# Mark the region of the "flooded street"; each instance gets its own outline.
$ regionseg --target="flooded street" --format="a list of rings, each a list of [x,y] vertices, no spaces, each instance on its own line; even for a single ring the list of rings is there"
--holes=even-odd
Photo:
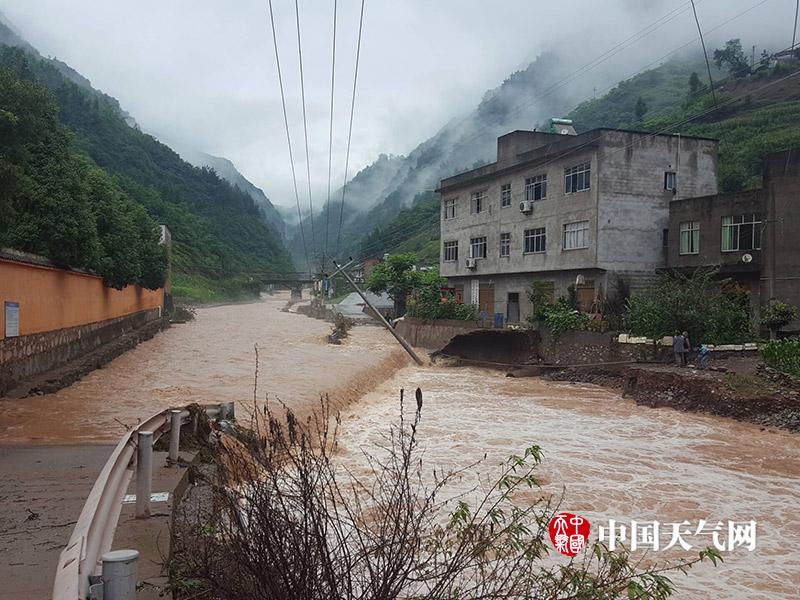
[[[743,547],[724,554],[725,564],[715,568],[708,564],[697,565],[687,578],[676,573],[677,598],[800,598],[800,437],[783,431],[762,431],[758,426],[715,417],[638,406],[615,392],[592,386],[527,379],[509,379],[498,373],[471,368],[424,368],[408,367],[346,411],[341,441],[347,459],[360,462],[362,448],[374,448],[381,435],[399,417],[398,389],[404,387],[408,391],[420,386],[425,393],[420,438],[429,468],[465,466],[489,454],[480,470],[483,476],[498,472],[498,462],[534,443],[542,447],[546,456],[538,474],[543,477],[545,491],[560,497],[563,485],[567,492],[561,510],[588,517],[595,536],[598,524],[607,525],[608,520],[672,523],[687,520],[696,526],[700,518],[712,523],[757,520],[757,549],[750,553]],[[713,545],[711,536],[687,539],[697,546],[690,553],[650,553],[650,559],[690,557],[703,547]],[[476,481],[464,481],[465,491],[470,489]]]
[[[546,454],[540,471],[547,493],[567,493],[561,509],[588,517],[593,529],[611,519],[627,524],[632,520],[661,523],[711,521],[758,521],[758,547],[752,553],[741,547],[725,555],[725,563],[717,569],[705,564],[694,569],[688,577],[675,576],[679,598],[800,598],[800,437],[722,418],[640,407],[612,392],[598,387],[503,377],[501,373],[472,368],[414,367],[386,331],[374,326],[357,326],[342,346],[327,345],[328,323],[281,311],[287,297],[279,296],[257,303],[199,309],[195,323],[174,326],[63,391],[47,396],[0,402],[0,442],[9,445],[45,443],[86,444],[116,442],[126,425],[159,410],[192,402],[209,403],[236,400],[241,415],[253,400],[254,344],[259,345],[259,394],[277,395],[301,413],[313,407],[321,391],[346,404],[340,442],[344,460],[362,461],[361,449],[372,448],[398,415],[398,389],[421,387],[425,394],[421,435],[428,462],[442,467],[463,466],[489,454],[480,471],[488,475],[501,460],[535,442]],[[668,555],[650,554],[657,560]]]

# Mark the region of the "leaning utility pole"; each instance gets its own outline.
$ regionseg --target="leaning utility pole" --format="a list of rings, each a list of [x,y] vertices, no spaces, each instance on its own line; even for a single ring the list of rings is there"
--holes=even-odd
[[[381,322],[386,328],[397,340],[418,365],[423,365],[423,362],[406,340],[399,335],[391,325],[383,316],[372,304],[344,268],[340,268],[338,264],[334,261],[334,265],[338,268],[337,273],[340,272],[347,280],[364,301],[373,311]]]

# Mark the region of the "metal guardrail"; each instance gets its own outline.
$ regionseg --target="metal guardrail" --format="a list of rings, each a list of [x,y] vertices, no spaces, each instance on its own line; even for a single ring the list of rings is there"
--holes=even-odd
[[[188,410],[166,410],[153,415],[126,433],[114,449],[95,482],[81,512],[69,541],[60,556],[54,582],[52,600],[84,600],[89,598],[90,577],[99,575],[101,556],[110,550],[121,511],[123,499],[137,464],[137,448],[141,439],[149,439],[154,444],[163,434],[174,430],[173,423],[182,425],[188,422],[190,414]],[[137,475],[137,516],[149,516],[150,472],[144,477]],[[203,407],[209,417],[232,417],[232,403]],[[177,459],[179,428],[170,438],[170,456]],[[146,499],[138,498],[141,483],[148,490]],[[142,501],[147,504],[146,514],[139,514]]]

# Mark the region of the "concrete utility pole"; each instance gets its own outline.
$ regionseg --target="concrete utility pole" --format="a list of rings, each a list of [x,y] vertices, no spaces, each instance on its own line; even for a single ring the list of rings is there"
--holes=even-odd
[[[406,351],[415,361],[419,365],[423,365],[423,362],[407,341],[400,336],[391,325],[383,316],[372,304],[344,268],[339,268],[335,261],[334,264],[342,274],[365,302],[374,312],[382,323],[403,347]]]

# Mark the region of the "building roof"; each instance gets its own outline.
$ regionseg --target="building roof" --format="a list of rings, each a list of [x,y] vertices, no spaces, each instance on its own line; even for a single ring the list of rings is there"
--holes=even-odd
[[[362,316],[366,304],[357,292],[352,292],[333,307],[334,311],[342,314],[346,316]],[[372,304],[379,310],[393,308],[394,304],[391,298],[385,293],[379,295],[365,290],[365,294]]]
[[[616,132],[651,137],[674,137],[678,134],[657,133],[635,130],[601,127],[576,135],[566,135],[548,134],[557,140],[518,154],[516,163],[497,169],[497,161],[441,180],[440,185],[435,191],[440,194],[444,190],[456,188],[484,180],[488,180],[505,173],[541,163],[556,160],[587,148],[591,148],[599,145],[603,132]],[[684,139],[691,139],[718,142],[718,139],[700,136],[680,135]],[[499,137],[501,138],[514,133],[524,133],[516,131]]]

